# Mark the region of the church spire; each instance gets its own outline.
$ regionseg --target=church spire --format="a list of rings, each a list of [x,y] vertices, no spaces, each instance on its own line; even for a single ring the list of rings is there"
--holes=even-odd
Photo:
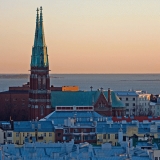
[[[49,67],[48,56],[47,51],[47,47],[45,43],[45,37],[44,33],[43,20],[42,7],[40,7],[40,19],[39,16],[39,10],[37,7],[37,12],[36,25],[35,36],[34,45],[32,51],[31,66],[34,67]]]
[[[38,36],[39,22],[39,10],[38,7],[36,11],[37,11],[36,23],[35,36],[34,42],[34,46],[37,46],[38,40]]]
[[[43,15],[42,10],[43,10],[41,6],[40,8],[40,20],[39,24],[40,22],[39,29],[38,37],[39,43],[37,44],[41,47],[42,47],[46,46],[45,41],[44,29],[43,24]]]
[[[45,43],[44,30],[43,26],[43,22],[42,7],[40,7],[40,12],[38,8],[37,11],[36,22],[36,26],[35,35],[34,44],[32,48],[31,64],[30,75],[30,82],[29,99],[29,103],[28,107],[30,108],[30,120],[40,119],[48,115],[52,111],[51,108],[51,99],[50,84],[49,69],[48,56],[47,51],[47,47]]]

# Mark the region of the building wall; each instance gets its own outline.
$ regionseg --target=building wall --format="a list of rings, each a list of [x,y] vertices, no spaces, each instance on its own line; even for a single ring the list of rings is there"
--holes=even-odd
[[[150,115],[149,111],[150,107],[149,105],[150,99],[150,95],[152,94],[147,94],[141,93],[143,94],[139,94],[138,99],[137,107],[138,105],[137,111],[138,111],[137,115]]]
[[[62,86],[62,91],[79,91],[79,87],[77,86]]]
[[[92,144],[94,143],[95,145],[96,141],[96,134],[94,134],[95,132],[95,128],[84,128],[86,127],[77,128],[76,125],[73,129],[73,127],[67,127],[59,129],[56,129],[55,132],[55,141],[58,142],[58,141],[60,142],[64,142],[64,141],[68,142],[72,140],[73,139],[76,144],[78,143],[87,142]]]
[[[0,144],[3,144],[4,142],[4,132],[1,128],[0,130]]]
[[[10,120],[10,117],[14,120],[16,121],[21,120],[21,121],[26,120],[28,120],[29,113],[28,104],[28,93],[26,92],[14,92],[8,91],[7,93],[5,92],[1,92],[0,95],[0,120],[2,121],[6,120]]]
[[[123,95],[119,96],[118,94],[118,96],[123,103],[125,104],[126,110],[126,116],[130,116],[135,114],[136,111],[134,110],[137,105],[137,96],[136,95],[134,96],[128,96],[130,95],[121,96]]]
[[[38,132],[38,137],[41,137],[42,135],[43,139],[39,139],[36,141],[41,142],[47,142],[45,143],[51,142],[55,142],[55,133],[53,132],[47,132],[43,131],[45,132]]]
[[[129,137],[134,135],[135,133],[137,136],[138,132],[138,127],[136,127],[130,126],[132,127],[127,127],[126,135],[129,136]]]
[[[31,136],[35,137],[33,136],[35,136],[35,132],[14,132],[13,135],[13,140],[14,144],[20,144],[20,145],[24,144],[25,137],[29,137],[29,143],[30,142],[32,142],[32,139],[30,139]]]
[[[105,97],[103,93],[101,93],[97,101],[94,105],[94,110],[98,113],[104,116],[112,116],[112,108],[110,104],[109,106],[109,104]]]
[[[160,104],[156,104],[155,107],[155,112],[154,116],[160,116]]]
[[[108,142],[112,144],[114,146],[116,146],[118,142],[118,133],[105,133],[107,134],[104,133],[102,134],[97,134],[97,145],[98,145]]]
[[[37,135],[36,132],[14,132],[13,135],[13,143],[17,144],[17,143],[21,145],[24,144],[25,137],[28,137],[29,141],[29,142],[33,142],[32,137],[36,137],[36,141],[39,142],[47,142],[45,143],[51,142],[55,142],[55,133],[53,132],[49,132],[43,131],[45,132],[37,132]]]

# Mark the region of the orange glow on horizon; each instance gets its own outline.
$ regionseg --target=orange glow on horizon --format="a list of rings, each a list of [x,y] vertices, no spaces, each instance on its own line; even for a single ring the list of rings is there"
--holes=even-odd
[[[117,0],[113,1],[111,0],[91,1],[79,0],[75,1],[71,0],[66,1],[50,0],[46,2],[41,0],[36,0],[33,2],[29,2],[25,0],[22,2],[15,0],[14,2],[10,1],[0,1],[1,28],[0,33],[0,52],[1,56],[0,61],[0,73],[29,73],[32,48],[34,39],[36,15],[36,8],[43,5],[44,26],[46,42],[48,49],[49,61],[51,73],[131,73],[160,73],[159,65],[160,49],[160,1],[144,0],[138,1],[140,0]]]

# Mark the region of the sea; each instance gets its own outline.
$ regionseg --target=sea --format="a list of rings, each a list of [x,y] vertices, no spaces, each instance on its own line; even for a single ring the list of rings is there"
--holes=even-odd
[[[92,89],[90,88],[92,85],[93,89],[92,90],[96,90],[102,88],[106,91],[109,87],[112,90],[119,91],[138,90],[142,90],[147,92],[148,93],[156,94],[160,94],[160,74],[50,74],[51,79],[51,85],[58,87],[59,86],[79,86],[79,90],[86,91],[88,91]],[[9,87],[14,86],[21,86],[29,81],[29,75],[25,74],[0,74],[0,91],[7,91]]]

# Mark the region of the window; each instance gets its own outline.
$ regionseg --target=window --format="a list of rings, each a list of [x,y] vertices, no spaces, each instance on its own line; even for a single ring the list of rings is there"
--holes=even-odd
[[[126,101],[128,101],[128,98],[126,98]]]
[[[158,160],[158,157],[155,157],[155,160]]]
[[[47,88],[46,87],[46,78],[47,77],[43,76],[43,81],[42,79],[43,85],[43,89]]]
[[[44,137],[46,137],[46,133],[44,133]]]
[[[12,140],[8,140],[7,143],[11,144],[12,142]]]
[[[17,137],[19,137],[19,133],[17,131],[16,136]]]
[[[61,135],[61,133],[58,133],[58,137],[62,136]]]
[[[27,136],[29,136],[29,133],[27,133]]]
[[[84,136],[84,140],[88,140],[89,138],[89,136]]]
[[[118,134],[115,134],[115,139],[118,139]]]
[[[52,133],[49,133],[49,137],[52,137]]]
[[[129,106],[129,103],[125,103],[125,106]]]
[[[74,139],[76,140],[80,140],[81,137],[79,136],[75,136]]]
[[[41,89],[41,78],[42,77],[38,76],[38,89]]]
[[[108,134],[108,139],[110,139],[110,134]]]
[[[103,139],[106,139],[106,134],[103,134]]]
[[[16,140],[16,144],[19,144],[19,140]]]
[[[95,129],[93,128],[91,128],[91,132],[95,132]]]
[[[41,116],[43,116],[44,112],[43,108],[44,110],[44,107],[42,105],[40,108]]]
[[[12,137],[12,132],[8,132],[7,135],[7,137]]]
[[[78,132],[78,129],[74,129],[74,132]]]
[[[135,103],[133,103],[133,106],[135,106]]]
[[[135,98],[133,98],[133,101],[135,101]]]
[[[85,129],[83,129],[83,132],[87,132],[87,130]]]
[[[66,129],[64,129],[64,133],[68,133],[68,130]]]

